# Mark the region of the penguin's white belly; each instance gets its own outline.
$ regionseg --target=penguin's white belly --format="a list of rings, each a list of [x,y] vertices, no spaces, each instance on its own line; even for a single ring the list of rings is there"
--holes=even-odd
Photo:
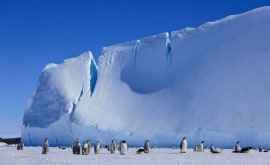
[[[124,155],[125,154],[127,153],[127,145],[128,144],[124,143],[122,145],[121,143],[120,150],[120,154]]]

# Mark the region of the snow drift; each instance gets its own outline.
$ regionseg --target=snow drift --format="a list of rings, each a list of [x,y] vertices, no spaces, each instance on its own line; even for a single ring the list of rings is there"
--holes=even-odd
[[[270,7],[263,7],[238,15],[230,16],[214,22],[209,22],[197,28],[187,28],[177,31],[162,33],[134,41],[118,44],[104,48],[96,63],[91,52],[87,52],[75,58],[65,60],[63,64],[48,64],[41,74],[38,87],[33,97],[31,105],[24,114],[22,135],[24,142],[28,145],[39,145],[44,137],[49,137],[51,145],[69,145],[74,138],[97,140],[107,143],[113,139],[125,139],[132,145],[141,145],[145,139],[150,139],[156,146],[167,146],[176,145],[180,137],[186,136],[193,145],[201,140],[224,147],[232,145],[236,140],[240,140],[242,144],[263,145],[270,145],[270,128],[268,124],[270,113],[269,109],[270,105],[270,64]]]

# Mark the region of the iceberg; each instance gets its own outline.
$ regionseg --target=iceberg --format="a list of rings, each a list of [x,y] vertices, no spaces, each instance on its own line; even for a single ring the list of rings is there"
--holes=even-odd
[[[112,139],[127,140],[130,146],[141,146],[145,139],[150,139],[155,146],[173,146],[177,145],[181,137],[186,136],[190,144],[195,144],[203,140],[208,144],[230,147],[239,139],[243,145],[265,145],[270,146],[270,129],[268,125],[270,113],[270,64],[270,7],[262,7],[242,14],[229,16],[220,20],[206,23],[196,28],[187,28],[176,31],[167,32],[115,45],[104,47],[101,54],[96,61],[91,51],[84,53],[77,57],[65,60],[62,64],[48,64],[43,70],[39,78],[38,86],[34,94],[30,105],[25,112],[23,119],[22,138],[26,145],[40,145],[44,138],[48,137],[51,145],[70,145],[75,138],[82,140],[90,139],[104,143],[109,143]]]

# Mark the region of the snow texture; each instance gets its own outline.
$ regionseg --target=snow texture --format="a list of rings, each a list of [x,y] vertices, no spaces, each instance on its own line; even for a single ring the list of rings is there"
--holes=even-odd
[[[135,149],[129,149],[126,155],[115,154],[111,154],[107,151],[103,150],[102,149],[101,154],[96,155],[92,154],[93,152],[89,155],[73,155],[71,149],[61,150],[57,148],[50,148],[50,152],[46,155],[41,155],[41,147],[27,147],[22,151],[16,151],[15,147],[0,147],[0,155],[1,165],[41,165],[87,165],[91,164],[100,165],[144,165],[189,165],[187,164],[194,165],[270,165],[270,158],[269,160],[270,153],[260,153],[255,151],[245,154],[238,154],[232,153],[232,150],[225,150],[220,154],[211,154],[208,149],[202,153],[189,151],[187,154],[180,154],[179,150],[171,149],[154,149],[148,154],[137,155]]]
[[[163,33],[128,42],[105,47],[96,62],[91,52],[87,52],[77,57],[66,60],[61,64],[48,64],[42,72],[31,104],[24,114],[22,134],[24,142],[28,145],[40,145],[44,138],[49,137],[51,145],[69,145],[75,138],[97,140],[106,143],[110,142],[112,138],[126,140],[132,145],[141,145],[145,139],[149,139],[157,146],[170,146],[177,145],[181,137],[186,136],[191,144],[199,143],[203,139],[219,146],[230,147],[238,139],[243,144],[255,146],[260,145],[270,146],[269,110],[270,86],[270,55],[270,7],[263,7],[238,15],[233,15],[217,21],[204,24],[196,28],[187,28],[177,31]]]

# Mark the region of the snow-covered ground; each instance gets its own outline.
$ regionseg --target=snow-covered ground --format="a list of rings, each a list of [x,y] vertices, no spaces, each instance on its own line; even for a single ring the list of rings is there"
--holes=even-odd
[[[50,148],[50,151],[48,155],[41,155],[41,147],[27,147],[22,151],[17,151],[15,147],[0,147],[0,164],[3,165],[71,165],[87,165],[99,164],[106,165],[127,165],[125,164],[132,165],[176,165],[227,165],[270,165],[270,153],[262,153],[255,151],[245,154],[235,154],[230,151],[232,150],[225,150],[220,154],[211,154],[208,150],[203,153],[198,153],[190,151],[186,154],[180,154],[178,150],[174,149],[156,149],[152,150],[150,154],[146,154],[138,155],[135,153],[136,149],[129,149],[128,154],[126,155],[115,154],[111,154],[105,150],[104,150],[98,155],[91,154],[86,156],[82,155],[73,155],[70,149],[63,150],[56,148]]]

